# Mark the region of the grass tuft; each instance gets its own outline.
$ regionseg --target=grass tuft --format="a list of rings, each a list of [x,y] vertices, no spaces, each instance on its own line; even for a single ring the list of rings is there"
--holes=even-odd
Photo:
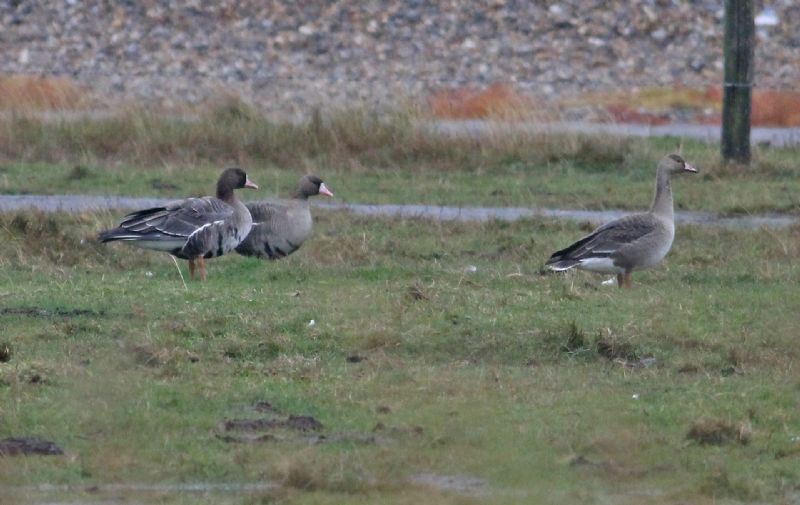
[[[734,442],[744,445],[750,443],[753,433],[752,427],[749,421],[743,421],[734,423],[726,419],[712,418],[707,418],[703,417],[693,422],[687,434],[687,439],[691,440],[701,445],[722,445]]]

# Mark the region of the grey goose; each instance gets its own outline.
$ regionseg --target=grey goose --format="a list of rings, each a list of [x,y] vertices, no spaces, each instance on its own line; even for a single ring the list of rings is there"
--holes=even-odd
[[[253,218],[253,226],[249,234],[235,249],[239,254],[273,260],[285,257],[298,250],[311,234],[313,222],[309,207],[309,197],[317,195],[334,196],[319,177],[312,175],[306,175],[300,179],[298,188],[290,200],[250,202],[247,206]]]
[[[631,287],[631,272],[651,267],[660,262],[668,253],[673,242],[675,230],[674,223],[672,190],[670,180],[671,176],[681,173],[697,173],[696,169],[675,153],[663,158],[659,163],[657,169],[655,194],[649,211],[623,217],[604,224],[573,244],[552,254],[546,264],[551,270],[564,271],[574,267],[595,272],[616,274],[619,287]]]
[[[194,278],[196,266],[201,280],[206,280],[205,259],[220,256],[234,249],[249,232],[252,226],[252,219],[249,211],[233,191],[242,188],[258,188],[241,168],[228,168],[222,172],[217,182],[216,197],[207,196],[174,201],[162,206],[145,209],[126,215],[118,227],[101,232],[97,238],[102,242],[121,241],[142,248],[167,252],[176,257],[189,261],[190,277]]]

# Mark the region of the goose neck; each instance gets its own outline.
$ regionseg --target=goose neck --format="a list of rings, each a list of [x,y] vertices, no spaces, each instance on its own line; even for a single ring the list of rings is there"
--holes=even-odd
[[[659,216],[672,218],[674,212],[672,191],[669,172],[664,169],[659,169],[657,173],[655,192],[651,208],[651,212]]]

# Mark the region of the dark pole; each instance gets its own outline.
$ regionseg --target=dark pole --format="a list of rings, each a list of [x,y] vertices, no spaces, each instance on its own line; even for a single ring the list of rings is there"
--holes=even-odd
[[[721,152],[724,160],[746,164],[750,162],[751,95],[753,74],[754,42],[755,34],[753,0],[725,0],[724,67],[723,106]]]

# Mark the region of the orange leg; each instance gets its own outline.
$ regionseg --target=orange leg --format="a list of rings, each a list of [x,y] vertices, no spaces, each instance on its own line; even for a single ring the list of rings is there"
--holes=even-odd
[[[632,286],[631,272],[626,272],[622,274],[617,274],[618,288],[631,288]]]
[[[189,265],[190,279],[194,280],[195,268],[195,262],[193,259],[189,259]]]
[[[202,256],[198,258],[198,264],[200,272],[200,280],[204,282],[206,281],[206,271],[204,258]]]

